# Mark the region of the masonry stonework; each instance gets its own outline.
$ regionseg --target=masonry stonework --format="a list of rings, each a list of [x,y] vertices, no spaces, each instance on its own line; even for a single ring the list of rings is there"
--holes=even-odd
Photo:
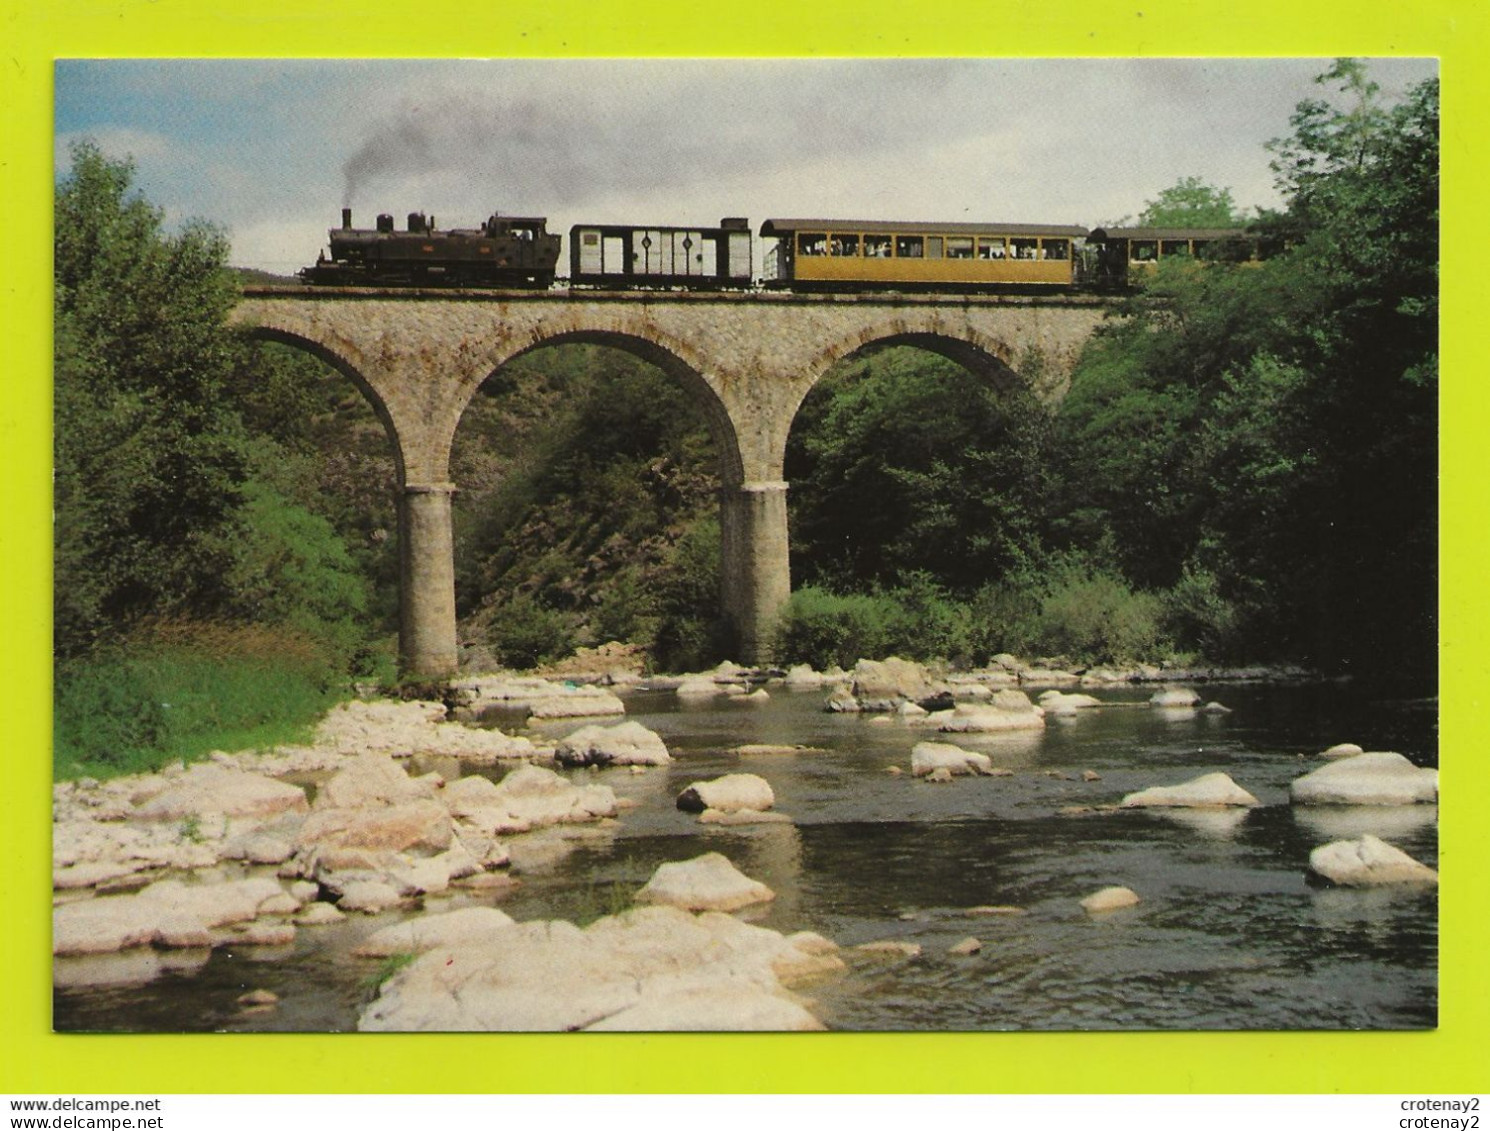
[[[783,460],[791,422],[807,393],[837,362],[870,344],[910,344],[945,355],[1001,388],[1028,383],[1045,400],[1062,397],[1079,350],[1106,314],[1107,303],[1089,296],[952,296],[564,292],[453,294],[449,292],[321,290],[249,287],[233,316],[255,335],[296,345],[331,363],[361,389],[388,431],[401,483],[401,663],[407,673],[435,677],[454,674],[457,654],[449,470],[453,440],[461,415],[481,384],[507,361],[530,350],[565,341],[617,346],[656,364],[695,396],[706,417],[720,455],[723,605],[745,663],[767,662],[777,616],[790,591]]]

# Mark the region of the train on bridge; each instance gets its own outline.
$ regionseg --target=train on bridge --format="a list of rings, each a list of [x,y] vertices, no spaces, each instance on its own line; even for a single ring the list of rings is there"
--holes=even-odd
[[[738,290],[761,288],[807,292],[912,291],[1029,293],[1130,288],[1166,259],[1257,261],[1267,249],[1257,233],[1243,228],[1085,228],[1071,225],[940,223],[815,219],[767,219],[758,232],[765,252],[757,274],[756,244],[747,218],[725,218],[714,228],[654,225],[577,224],[570,230],[568,276],[561,278],[562,236],[547,231],[547,218],[493,215],[476,228],[439,229],[432,217],[410,212],[404,230],[396,230],[392,215],[379,214],[372,229],[354,228],[350,209],[342,209],[342,225],[329,231],[329,251],[298,274],[305,283],[321,286],[507,288],[547,289],[562,281],[572,288]]]

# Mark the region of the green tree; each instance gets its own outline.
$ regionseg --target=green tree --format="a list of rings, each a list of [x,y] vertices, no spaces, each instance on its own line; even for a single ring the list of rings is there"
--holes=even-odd
[[[1084,353],[1060,416],[1057,543],[1110,556],[1134,582],[1147,587],[1177,587],[1191,625],[1207,622],[1212,647],[1235,654],[1293,656],[1348,669],[1433,669],[1436,505],[1436,385],[1438,84],[1422,83],[1399,104],[1384,107],[1359,64],[1342,60],[1320,78],[1337,87],[1344,105],[1314,99],[1299,105],[1290,135],[1270,145],[1287,210],[1269,221],[1291,240],[1288,250],[1260,266],[1168,264]]]
[[[922,572],[953,592],[965,594],[1020,563],[1039,541],[1045,491],[1044,464],[1050,429],[1050,416],[1028,391],[993,389],[957,364],[921,350],[891,349],[872,352],[852,361],[818,385],[802,407],[788,443],[786,471],[792,486],[792,541],[796,582],[850,592],[876,585],[894,586]]]
[[[1197,176],[1186,176],[1170,187],[1160,192],[1156,199],[1147,202],[1137,221],[1138,225],[1148,227],[1213,228],[1239,227],[1246,223],[1246,217],[1236,208],[1230,188],[1219,188],[1208,184]]]
[[[313,512],[321,500],[308,459],[312,437],[301,434],[316,417],[316,384],[281,358],[247,348],[226,324],[238,292],[225,264],[227,243],[219,230],[193,221],[174,234],[165,230],[161,213],[132,188],[133,163],[107,158],[91,143],[74,146],[71,167],[56,189],[54,411],[55,509],[54,559],[56,651],[64,659],[85,654],[97,644],[126,637],[141,620],[232,620],[304,630],[344,660],[355,648],[367,602],[365,581],[337,532]]]
[[[219,603],[232,549],[221,536],[240,504],[248,459],[247,436],[224,391],[236,348],[224,322],[236,292],[222,268],[227,247],[220,231],[193,223],[173,235],[163,232],[161,213],[131,189],[133,166],[84,143],[73,147],[71,171],[57,185],[55,205],[55,562],[56,648],[62,656],[85,649],[103,635],[144,615],[196,614]]]

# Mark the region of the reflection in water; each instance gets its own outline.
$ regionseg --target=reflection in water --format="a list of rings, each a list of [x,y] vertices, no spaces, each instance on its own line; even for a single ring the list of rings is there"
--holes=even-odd
[[[1152,815],[1208,837],[1219,839],[1231,839],[1247,820],[1248,810],[1242,807],[1183,809],[1185,808],[1154,807],[1147,810]]]
[[[1388,842],[1418,838],[1437,829],[1437,805],[1418,804],[1389,806],[1297,806],[1293,808],[1293,818],[1300,827],[1322,844],[1331,841],[1357,839],[1368,833]]]
[[[1234,712],[1221,717],[1148,708],[1142,691],[1102,690],[1098,697],[1130,706],[1094,709],[1040,732],[948,736],[1016,772],[935,784],[886,771],[908,765],[911,746],[940,736],[897,720],[886,726],[821,710],[825,694],[777,692],[760,705],[719,698],[683,704],[670,692],[628,692],[628,716],[663,735],[675,761],[637,774],[621,767],[581,775],[637,803],[613,823],[505,838],[522,885],[498,898],[457,892],[425,902],[429,911],[494,901],[519,921],[553,918],[584,922],[623,908],[659,865],[717,851],[778,895],[740,916],[779,931],[814,930],[844,945],[895,938],[921,946],[919,959],[852,956],[848,973],[812,986],[815,1011],[831,1027],[855,1029],[1180,1029],[1417,1028],[1436,1020],[1437,909],[1434,891],[1353,891],[1317,886],[1306,878],[1309,851],[1324,841],[1373,831],[1429,866],[1437,867],[1435,808],[1295,809],[1287,786],[1308,767],[1299,752],[1321,750],[1344,737],[1436,765],[1433,712],[1353,699],[1342,688],[1228,688],[1218,695]],[[357,940],[409,913],[394,912],[301,931],[287,956],[217,950],[207,959],[147,952],[57,963],[56,1024],[63,1029],[351,1030],[377,964],[347,957]],[[707,826],[673,803],[691,782],[735,772],[764,776],[793,825]],[[1102,809],[1159,780],[1184,780],[1223,771],[1263,803],[1254,810],[1113,812]],[[1131,887],[1143,901],[1129,911],[1096,919],[1080,910],[1079,899],[1111,883]],[[235,1001],[251,985],[281,996],[273,1012],[249,1015]],[[451,780],[465,770],[501,779],[509,767],[476,768],[423,762]],[[555,740],[583,723],[547,722],[529,734]],[[984,943],[976,956],[948,953],[970,935]],[[740,751],[740,747],[799,745],[812,752]],[[1017,907],[1023,914],[977,914],[990,906]]]

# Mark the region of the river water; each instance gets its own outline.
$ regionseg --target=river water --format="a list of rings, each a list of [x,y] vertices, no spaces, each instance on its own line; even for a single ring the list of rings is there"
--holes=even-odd
[[[514,919],[588,919],[623,908],[659,864],[717,850],[778,893],[775,901],[739,915],[781,932],[812,929],[846,946],[891,938],[921,945],[919,958],[854,960],[848,972],[804,989],[828,1028],[858,1030],[1366,1029],[1430,1028],[1437,1013],[1437,905],[1431,889],[1348,890],[1317,884],[1305,874],[1311,848],[1370,831],[1436,868],[1436,807],[1299,809],[1288,805],[1288,782],[1321,764],[1317,752],[1341,740],[1401,752],[1422,765],[1436,765],[1436,703],[1371,700],[1338,686],[1268,687],[1236,685],[1205,689],[1233,710],[1218,716],[1147,708],[1147,692],[1099,691],[1113,706],[1051,721],[1044,733],[994,737],[950,736],[1015,773],[933,784],[890,773],[929,732],[823,711],[824,694],[771,689],[770,702],[684,702],[665,690],[628,694],[628,716],[663,735],[675,761],[666,769],[580,771],[639,803],[609,829],[566,829],[511,840],[520,888],[499,903]],[[174,957],[116,956],[110,986],[68,984],[98,979],[98,964],[57,963],[56,1029],[154,1031],[351,1030],[379,964],[345,956],[355,941],[398,914],[300,930],[293,947]],[[703,827],[673,801],[690,783],[734,771],[766,777],[791,825]],[[1263,803],[1251,811],[1070,811],[1117,801],[1126,792],[1223,770]],[[1077,900],[1115,883],[1132,888],[1143,901],[1130,909],[1089,917]],[[282,1002],[269,1012],[246,1011],[235,999],[254,987],[275,991]],[[805,745],[813,751],[740,756],[733,749],[748,744]],[[460,895],[427,899],[430,911],[478,902]],[[949,949],[970,936],[984,944],[978,954],[957,957]],[[557,738],[579,725],[571,720],[534,729]],[[969,914],[989,906],[1018,908],[1019,914]]]

